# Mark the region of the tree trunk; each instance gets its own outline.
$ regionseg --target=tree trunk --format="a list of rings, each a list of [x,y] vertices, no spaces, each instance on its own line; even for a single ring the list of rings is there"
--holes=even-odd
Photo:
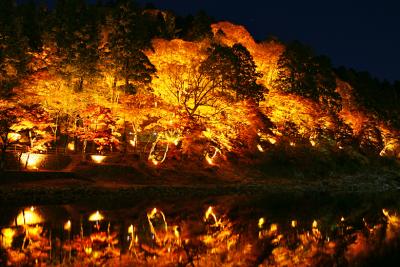
[[[30,152],[27,152],[27,156],[25,164],[25,168],[26,170],[28,165],[30,154]]]
[[[124,131],[123,136],[124,148],[123,152],[124,156],[127,154],[128,140],[127,135],[127,131],[126,122],[124,119]]]
[[[55,151],[56,155],[58,154],[57,145],[57,139],[58,123],[59,116],[57,113],[56,120],[54,133],[54,137]]]
[[[87,141],[86,138],[83,142],[82,152],[82,156],[85,160],[86,149],[87,145]]]
[[[0,166],[0,171],[3,171],[5,169],[6,157],[6,150],[8,143],[8,131],[6,131],[4,136],[1,137],[2,141],[1,153]]]
[[[129,88],[129,79],[127,75],[125,78],[125,82],[124,93],[126,93],[126,92]]]
[[[117,100],[116,93],[117,79],[115,76],[113,80],[112,91],[112,102],[113,104],[116,103],[116,98]]]
[[[134,131],[134,141],[133,139],[134,145],[134,151],[135,155],[137,153],[138,141],[137,130],[135,125],[133,121],[132,123],[132,127]]]
[[[30,129],[28,132],[29,138],[30,146],[31,150],[33,148],[33,144],[32,133]]]
[[[77,92],[78,90],[78,92],[82,92],[83,90],[83,84],[84,80],[83,77],[80,77],[78,84]]]
[[[64,154],[68,153],[67,152],[67,150],[69,139],[69,135],[66,136],[66,141],[64,143]],[[76,150],[76,146],[74,142],[74,152]]]
[[[5,170],[6,152],[6,144],[3,144],[1,150],[0,168],[0,172],[1,171]]]
[[[18,168],[20,172],[21,170],[22,166],[22,162],[21,158],[22,160],[23,151],[21,150],[18,155]]]

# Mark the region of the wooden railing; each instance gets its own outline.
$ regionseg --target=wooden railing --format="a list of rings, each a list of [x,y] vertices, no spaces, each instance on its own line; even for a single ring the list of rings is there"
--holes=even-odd
[[[151,143],[145,142],[138,142],[135,148],[129,145],[127,150],[125,154],[148,154],[151,148]],[[77,155],[82,154],[82,151],[72,151],[66,148],[62,147],[57,147],[55,148],[49,148],[44,151],[36,151],[33,153],[47,154],[51,154],[49,155],[56,154]],[[9,145],[6,150],[6,152],[11,153],[25,153],[29,152],[29,148],[27,146],[15,145]],[[112,151],[113,152],[108,151],[101,154],[108,155],[115,155],[120,154],[124,152],[122,147],[122,150]],[[86,149],[85,154],[98,154],[97,150],[90,149]]]

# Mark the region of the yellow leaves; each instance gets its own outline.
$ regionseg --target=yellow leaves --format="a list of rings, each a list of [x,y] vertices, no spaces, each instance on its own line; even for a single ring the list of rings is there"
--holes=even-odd
[[[209,44],[206,42],[190,42],[179,39],[170,40],[158,39],[154,39],[152,43],[154,51],[147,50],[146,53],[153,65],[155,65],[158,71],[160,66],[162,68],[172,63],[184,65],[191,65],[202,60],[206,58],[206,50]]]
[[[298,133],[303,136],[310,136],[316,128],[329,129],[334,129],[335,125],[331,116],[327,114],[315,103],[310,100],[294,95],[276,92],[271,92],[266,99],[266,100],[260,103],[261,110],[266,113],[273,123],[279,127],[283,127],[286,122],[294,123],[298,129]]]
[[[256,46],[256,43],[250,33],[246,30],[244,26],[238,25],[228,22],[218,22],[220,23],[213,24],[211,25],[212,31],[214,35],[215,36],[219,37],[220,41],[229,46],[233,46],[236,43],[240,43],[247,47],[248,49],[252,48]],[[218,34],[221,30],[224,34],[223,36],[219,36]]]
[[[342,99],[342,109],[339,114],[340,117],[346,124],[350,126],[355,136],[361,134],[364,126],[373,122],[377,125],[376,126],[383,138],[384,145],[384,149],[380,153],[381,156],[387,156],[396,157],[400,158],[400,132],[390,127],[383,122],[378,120],[371,114],[366,111],[361,109],[358,105],[358,101],[353,89],[349,83],[337,79],[337,86],[336,90],[340,95]]]
[[[181,105],[185,94],[189,88],[195,75],[194,73],[200,64],[207,56],[206,51],[207,43],[201,42],[188,42],[178,39],[169,41],[167,40],[157,39],[153,41],[154,51],[147,51],[146,54],[151,62],[157,68],[157,75],[153,78],[151,87],[154,89],[156,95],[161,96],[165,102],[177,106]]]
[[[205,137],[211,140],[213,136],[212,131],[211,133],[210,129],[207,128],[206,130],[201,133],[205,136],[203,137]]]
[[[7,76],[11,77],[15,77],[18,73],[17,69],[11,64],[5,64],[5,69],[4,67]]]
[[[169,130],[163,133],[165,141],[171,144],[178,145],[178,144],[182,137],[181,138],[181,134],[178,130],[174,129],[176,130]]]
[[[23,119],[17,124],[14,124],[11,128],[13,131],[17,132],[28,129],[31,129],[35,127],[35,123],[32,121],[24,119],[26,118],[21,118]]]
[[[16,230],[12,228],[3,228],[1,231],[2,240],[1,244],[0,244],[2,248],[7,249],[12,247],[13,239],[16,233]]]
[[[21,135],[18,133],[17,133],[11,132],[13,133],[8,133],[8,140],[10,143],[18,141],[20,138],[21,140]]]
[[[268,88],[272,88],[273,90],[272,83],[277,75],[277,63],[280,55],[285,49],[284,45],[278,43],[273,41],[261,43],[256,43],[252,36],[243,26],[234,24],[229,22],[220,22],[215,24],[211,25],[213,34],[219,41],[228,46],[232,46],[236,43],[240,43],[246,47],[252,55],[257,67],[257,71],[262,73],[263,77],[259,78],[259,82]],[[221,30],[225,35],[218,35]]]

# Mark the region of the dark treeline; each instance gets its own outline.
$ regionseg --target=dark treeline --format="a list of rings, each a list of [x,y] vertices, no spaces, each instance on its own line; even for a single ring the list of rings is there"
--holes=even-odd
[[[32,53],[41,52],[44,47],[51,48],[52,61],[46,63],[46,68],[50,69],[48,65],[58,65],[54,69],[66,78],[79,76],[79,81],[76,86],[76,90],[81,90],[85,80],[96,74],[99,58],[103,59],[102,63],[108,64],[125,80],[128,86],[129,80],[134,80],[140,83],[149,83],[151,74],[156,71],[142,51],[151,47],[151,39],[156,38],[172,39],[179,38],[191,41],[199,40],[211,35],[211,24],[214,20],[201,11],[194,16],[179,17],[169,11],[161,12],[150,5],[143,7],[131,0],[99,1],[94,5],[87,4],[84,0],[58,0],[52,8],[47,7],[44,2],[24,1],[17,5],[15,0],[5,0],[0,2],[0,79],[1,97],[10,97],[13,88],[23,77],[39,68],[37,62],[32,64]],[[104,34],[108,37],[104,43]]]
[[[359,72],[353,69],[348,69],[344,67],[340,67],[335,71],[339,78],[347,82],[355,89],[355,93],[359,104],[384,120],[394,127],[400,130],[400,81],[396,81],[391,83],[386,80],[382,81],[374,77],[369,72]]]
[[[287,44],[286,49],[278,62],[278,72],[277,87],[281,90],[300,95],[320,102],[321,105],[338,112],[341,108],[341,100],[339,95],[336,91],[336,77],[350,84],[354,90],[355,96],[359,106],[374,114],[378,118],[386,122],[395,128],[400,129],[400,81],[396,81],[392,83],[385,80],[382,81],[367,72],[359,72],[353,69],[348,69],[344,67],[333,68],[330,59],[325,56],[317,56],[310,47],[309,47],[297,41]]]
[[[126,85],[124,90],[135,94],[137,86],[148,84],[156,70],[142,51],[151,48],[151,39],[156,38],[172,39],[177,38],[194,41],[212,37],[211,24],[215,21],[203,12],[184,17],[178,16],[171,11],[160,11],[151,5],[141,6],[134,1],[129,0],[99,1],[95,4],[88,4],[83,0],[58,0],[51,9],[42,1],[22,1],[18,4],[13,0],[1,0],[0,5],[0,97],[10,97],[12,90],[24,76],[42,68],[56,71],[67,79],[74,78],[76,91],[83,90],[84,82],[94,77],[99,70],[99,61],[112,72],[115,78],[124,80]],[[394,127],[400,128],[400,81],[392,83],[378,80],[368,73],[341,68],[334,70],[329,58],[315,55],[311,49],[297,42],[289,44],[278,63],[279,73],[276,85],[278,89],[313,99],[325,107],[336,112],[341,108],[340,97],[335,91],[337,77],[348,82],[355,90],[359,104]],[[228,51],[223,47],[214,47],[209,51],[214,51],[208,62],[213,69],[222,60],[234,62],[234,50]],[[245,84],[256,101],[262,100],[262,88],[258,88],[255,82],[257,74],[253,72],[255,76],[247,78]],[[49,53],[52,58],[41,65],[36,62],[32,64],[32,54],[42,52],[45,46],[53,48]],[[243,86],[236,80],[229,84],[234,87]],[[241,52],[237,45],[236,58],[240,52],[245,56],[248,50]],[[248,91],[240,93],[237,88],[237,95],[249,95]],[[246,68],[255,69],[250,63]],[[222,64],[220,70],[226,73]]]

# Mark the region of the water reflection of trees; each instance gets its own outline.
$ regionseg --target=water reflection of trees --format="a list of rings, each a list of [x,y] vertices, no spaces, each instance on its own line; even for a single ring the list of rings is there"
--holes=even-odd
[[[13,219],[11,225],[1,229],[0,263],[6,265],[16,265],[53,264],[57,266],[96,266],[135,265],[144,266],[148,265],[167,266],[209,266],[210,261],[217,266],[315,266],[360,265],[369,261],[376,262],[388,260],[387,256],[398,252],[400,239],[400,218],[394,213],[384,210],[382,216],[374,222],[369,222],[364,219],[359,225],[349,222],[343,217],[332,223],[326,225],[317,220],[308,222],[293,220],[285,224],[278,224],[263,217],[256,221],[238,218],[233,220],[224,215],[218,214],[218,209],[209,206],[202,218],[186,220],[171,220],[159,209],[154,208],[126,227],[126,222],[118,224],[100,212],[95,212],[85,221],[69,221],[58,227],[45,221],[44,216],[33,208],[25,209]]]

